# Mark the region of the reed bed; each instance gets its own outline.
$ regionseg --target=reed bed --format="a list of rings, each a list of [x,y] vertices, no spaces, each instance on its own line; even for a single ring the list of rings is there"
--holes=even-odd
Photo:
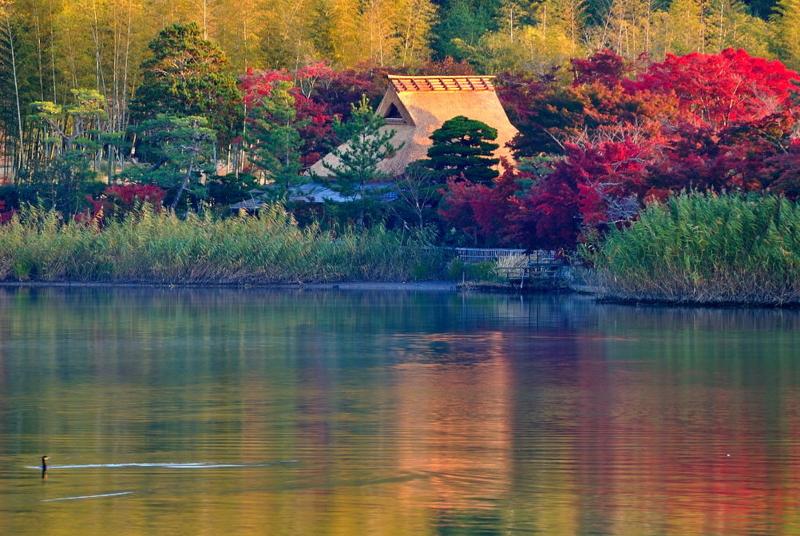
[[[592,253],[583,252],[594,264],[599,295],[613,299],[683,303],[785,305],[800,303],[800,206],[786,198],[770,195],[721,195],[690,193],[673,197],[665,204],[649,206],[628,229],[612,231],[605,241]]]
[[[402,281],[424,279],[434,275],[443,262],[439,253],[428,245],[424,236],[389,231],[380,225],[364,232],[348,230],[339,233],[323,231],[316,227],[302,229],[278,207],[262,211],[259,218],[243,216],[225,219],[216,219],[191,214],[184,219],[167,212],[156,213],[146,207],[121,221],[112,221],[102,228],[63,219],[57,212],[31,207],[26,208],[7,225],[0,226],[0,280],[6,281],[179,283],[184,284],[250,284],[355,281]]]

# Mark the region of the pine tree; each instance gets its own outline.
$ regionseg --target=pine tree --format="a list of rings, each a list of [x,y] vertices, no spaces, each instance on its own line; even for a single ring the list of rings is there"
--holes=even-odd
[[[431,135],[432,144],[427,153],[429,159],[421,161],[422,165],[445,175],[458,177],[462,175],[471,182],[489,184],[500,174],[495,168],[499,163],[499,159],[493,157],[494,151],[500,147],[491,141],[497,139],[497,130],[482,122],[462,116],[457,116],[447,121]]]
[[[214,173],[213,149],[216,138],[216,132],[208,127],[208,120],[200,116],[179,117],[174,115],[158,114],[156,118],[143,121],[135,130],[143,137],[153,153],[158,155],[154,166],[146,168],[128,168],[126,178],[145,183],[155,183],[172,191],[172,200],[169,207],[175,210],[181,202],[184,194],[188,192],[201,199],[206,197],[205,188],[200,179],[203,173]]]
[[[157,38],[148,45],[154,56],[142,64],[143,79],[130,106],[132,119],[140,121],[154,117],[158,114],[185,116],[199,115],[208,118],[212,128],[218,130],[223,142],[228,140],[241,125],[240,98],[235,79],[224,71],[228,62],[222,51],[210,41],[203,39],[198,24],[191,23],[186,25],[176,24],[163,29]]]
[[[44,175],[60,190],[57,196],[56,203],[69,213],[75,213],[82,200],[82,188],[86,183],[95,179],[97,173],[91,169],[91,164],[99,145],[97,136],[99,123],[107,118],[105,98],[96,91],[87,89],[72,90],[74,103],[62,105],[46,101],[31,102],[33,112],[30,116],[31,122],[40,128],[44,137],[54,141],[53,146],[54,157],[49,160],[44,168]]]
[[[267,178],[274,182],[277,187],[278,198],[285,198],[291,188],[302,180],[300,173],[302,166],[300,160],[300,149],[303,145],[299,130],[310,121],[298,121],[294,97],[291,92],[292,84],[287,81],[277,81],[269,95],[265,95],[257,105],[249,109],[246,141],[251,161],[266,172]]]
[[[330,177],[326,181],[330,187],[345,196],[360,202],[359,226],[363,226],[364,216],[368,195],[366,183],[388,179],[388,174],[377,168],[381,161],[394,153],[403,146],[394,146],[391,142],[395,134],[394,130],[383,129],[387,121],[375,114],[365,95],[358,104],[353,106],[350,120],[343,123],[337,123],[334,127],[339,137],[347,141],[347,143],[331,152],[338,160],[337,165],[323,161],[323,165],[330,173]]]

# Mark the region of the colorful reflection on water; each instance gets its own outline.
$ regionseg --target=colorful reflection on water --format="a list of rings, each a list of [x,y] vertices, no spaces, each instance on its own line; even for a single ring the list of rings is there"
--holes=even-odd
[[[441,293],[160,289],[3,288],[0,299],[0,533],[12,535],[313,535],[544,534],[549,535],[800,534],[800,343],[800,311],[651,308],[599,305],[584,297],[548,295],[524,297]],[[42,454],[51,455],[45,479],[37,467]]]

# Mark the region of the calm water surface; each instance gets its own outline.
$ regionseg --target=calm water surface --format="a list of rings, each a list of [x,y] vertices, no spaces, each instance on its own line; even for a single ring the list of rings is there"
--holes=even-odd
[[[799,534],[800,523],[800,311],[641,308],[595,304],[585,297],[456,295],[451,293],[150,289],[5,289],[0,289],[0,535],[434,535],[438,534],[653,535]],[[46,479],[36,467],[41,454],[52,456]]]

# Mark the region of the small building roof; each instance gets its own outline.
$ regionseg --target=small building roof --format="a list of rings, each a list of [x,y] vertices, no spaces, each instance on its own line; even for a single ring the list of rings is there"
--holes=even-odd
[[[395,147],[404,144],[395,154],[380,163],[379,170],[392,175],[401,174],[408,164],[427,157],[427,150],[432,144],[430,137],[444,122],[457,116],[465,116],[485,123],[499,132],[496,141],[500,146],[495,152],[495,156],[512,160],[511,151],[505,146],[519,132],[510,122],[496,94],[492,76],[401,76],[389,75],[389,86],[375,113],[385,118],[387,124],[382,130],[393,130],[395,134],[391,142]],[[323,161],[335,167],[338,159],[331,153],[311,167],[311,172],[320,176],[327,176],[331,173],[322,165]]]
[[[401,76],[389,75],[389,82],[394,88],[396,92],[411,91],[494,91],[493,80],[494,76]]]
[[[361,195],[357,193],[352,196],[345,196],[319,183],[311,182],[292,188],[289,193],[289,200],[295,202],[321,203],[328,202],[341,203],[354,201],[360,199]],[[392,183],[373,183],[365,185],[365,190],[374,195],[384,202],[390,202],[395,200],[399,197]],[[256,212],[271,202],[267,195],[263,194],[258,196],[230,205],[231,211],[239,211]]]

